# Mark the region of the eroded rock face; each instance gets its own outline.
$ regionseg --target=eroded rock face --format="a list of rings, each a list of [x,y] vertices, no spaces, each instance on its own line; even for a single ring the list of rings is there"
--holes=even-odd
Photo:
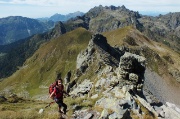
[[[94,83],[89,80],[85,79],[82,83],[77,86],[78,87],[74,89],[70,94],[76,96],[74,97],[80,96],[84,96],[82,95],[88,94],[88,91],[89,93],[92,87],[93,84]]]
[[[110,46],[107,42],[106,38],[102,35],[100,34],[95,34],[97,35],[93,35],[89,43],[87,48],[83,51],[78,54],[77,59],[77,63],[76,67],[77,71],[77,75],[78,77],[86,71],[86,70],[92,62],[94,62],[95,58],[97,61],[98,59],[99,65],[101,61],[102,62],[105,64],[112,66],[117,66],[119,65],[119,61],[120,57],[121,56],[125,53],[124,52],[114,48]]]
[[[120,59],[119,68],[117,73],[119,78],[120,79],[130,81],[130,83],[135,85],[137,91],[141,91],[142,89],[143,84],[144,80],[145,64],[145,58],[141,56],[136,55],[131,53],[126,52]]]
[[[161,103],[158,102],[154,96],[147,91],[143,92],[142,88],[143,88],[145,77],[144,79],[144,75],[146,70],[146,60],[144,57],[127,52],[123,51],[123,49],[119,50],[116,49],[107,44],[106,38],[99,34],[95,34],[92,38],[86,50],[82,51],[78,56],[77,60],[77,70],[79,73],[79,77],[86,74],[86,70],[93,64],[97,64],[98,69],[93,71],[96,77],[96,81],[93,79],[86,79],[78,84],[74,87],[72,87],[73,91],[70,92],[74,97],[79,98],[83,98],[83,102],[91,102],[92,99],[95,104],[93,105],[94,113],[89,110],[77,110],[74,114],[73,118],[82,118],[93,119],[97,118],[102,119],[110,118],[114,119],[145,118],[147,115],[153,119],[158,118],[162,118],[169,119],[173,117],[169,112],[173,112],[177,118],[179,115]],[[101,109],[101,112],[96,110]],[[86,100],[85,97],[89,97]]]

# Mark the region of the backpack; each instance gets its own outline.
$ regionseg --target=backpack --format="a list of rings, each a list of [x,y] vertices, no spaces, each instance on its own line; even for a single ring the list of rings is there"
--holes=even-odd
[[[63,87],[65,86],[61,85],[61,90],[58,89],[55,95],[54,93],[54,96],[62,97],[63,96],[63,92],[61,91],[65,88]],[[56,87],[57,81],[53,83],[49,86],[49,94],[50,94],[54,91],[55,87],[57,89]]]
[[[49,87],[49,94],[51,94],[54,90],[54,89],[56,86],[56,82],[52,83]]]

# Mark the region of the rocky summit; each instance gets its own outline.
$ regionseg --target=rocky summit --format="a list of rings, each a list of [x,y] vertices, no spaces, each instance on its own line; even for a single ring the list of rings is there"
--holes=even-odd
[[[179,44],[180,39],[179,34],[180,13],[179,12],[166,14],[167,15],[160,15],[155,17],[138,14],[140,13],[138,12],[127,9],[124,5],[122,6],[114,7],[116,6],[107,6],[103,7],[102,5],[95,7],[91,9],[85,14],[83,16],[74,18],[69,20],[65,23],[67,27],[67,31],[74,29],[81,26],[85,28],[94,33],[100,33],[110,31],[127,26],[133,26],[150,38],[155,41],[161,42],[166,45],[179,52]]]

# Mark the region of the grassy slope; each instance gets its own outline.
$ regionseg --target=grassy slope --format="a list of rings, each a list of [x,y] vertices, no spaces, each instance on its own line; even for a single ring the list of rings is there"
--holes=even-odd
[[[49,104],[47,102],[37,101],[23,101],[25,102],[14,103],[16,104],[10,103],[2,103],[0,106],[0,115],[1,119],[57,119],[59,116],[57,109],[57,105],[55,104],[51,105],[51,108],[49,107],[45,109],[46,108],[43,108]],[[43,114],[39,114],[39,110],[41,109],[44,109],[44,110]]]
[[[147,47],[153,52],[157,54],[161,57],[161,63],[165,63],[168,67],[173,67],[179,70],[180,70],[180,54],[172,50],[164,45],[160,43],[155,42],[149,39],[141,33],[132,27],[130,26],[115,30],[114,31],[108,32],[103,33],[104,36],[107,37],[108,43],[113,46],[120,46],[122,45],[135,50],[140,49],[142,47]],[[138,45],[134,46],[128,44],[126,37],[129,36],[133,38]],[[146,56],[147,60],[149,59],[147,58],[153,58],[150,55],[150,54],[144,52],[144,54],[139,54]],[[162,57],[167,57],[167,56],[171,59],[173,63],[168,62],[167,59],[166,59]],[[152,65],[149,60],[149,66]],[[160,74],[163,73],[164,69],[163,71],[160,71]],[[161,70],[160,68],[159,70]]]
[[[23,67],[22,67],[15,73],[10,77],[1,82],[0,83],[0,90],[5,89],[11,90],[12,92],[24,94],[27,90],[29,92],[30,96],[32,96],[40,94],[47,93],[47,86],[55,80],[56,76],[57,73],[61,73],[63,78],[69,70],[74,70],[76,66],[76,59],[78,54],[81,50],[86,48],[91,36],[91,33],[82,28],[78,28],[78,29],[63,35],[58,38],[54,39],[53,39],[47,43],[42,45],[41,48],[34,53],[34,55],[25,62]],[[18,84],[20,83],[21,85]]]

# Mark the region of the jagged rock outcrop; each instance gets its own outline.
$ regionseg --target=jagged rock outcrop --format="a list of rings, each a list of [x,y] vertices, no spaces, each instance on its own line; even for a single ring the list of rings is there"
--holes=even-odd
[[[59,21],[60,22],[57,22],[54,28],[49,32],[48,33],[48,37],[53,38],[57,37],[67,32],[66,31],[66,30],[63,23]]]
[[[85,79],[82,83],[78,85],[78,87],[73,90],[70,94],[74,96],[82,96],[86,94],[88,94],[88,93],[91,89],[93,84],[94,83],[89,80]]]
[[[126,52],[120,59],[119,67],[119,71],[118,76],[120,79],[128,80],[132,82],[132,85],[133,83],[136,87],[136,90],[142,92],[142,88],[144,79],[145,63],[145,59],[144,57],[133,54]]]
[[[148,90],[143,90],[144,81],[145,79],[144,75],[146,70],[146,59],[142,56],[137,55],[118,49],[111,47],[103,36],[99,34],[95,34],[92,38],[89,43],[87,49],[83,51],[78,55],[77,60],[77,73],[78,71],[82,72],[76,77],[80,77],[88,72],[88,68],[95,64],[98,64],[98,70],[93,70],[97,80],[93,79],[86,79],[78,83],[72,87],[73,90],[69,93],[78,98],[84,98],[83,102],[88,102],[91,100],[96,100],[93,106],[94,111],[92,112],[89,110],[76,110],[73,116],[74,119],[81,118],[93,119],[97,118],[101,119],[102,118],[115,118],[119,119],[132,118],[163,118],[167,119],[172,118],[178,118],[179,114],[176,112],[172,112],[177,115],[174,117],[170,114],[171,110],[166,106],[161,103],[151,94],[150,94]],[[86,100],[85,96],[86,94],[88,98]],[[95,109],[101,109],[100,112]],[[76,104],[75,107],[79,107]]]
[[[103,36],[99,34],[95,34],[97,35],[93,35],[91,40],[90,41],[86,50],[81,52],[77,57],[77,63],[76,68],[78,69],[77,74],[77,76],[79,76],[83,73],[85,72],[88,67],[93,61],[94,59],[98,59],[99,68],[101,63],[102,62],[108,64],[112,66],[118,66],[120,56],[123,55],[124,52],[122,52],[119,50],[111,47],[107,42],[106,38]]]

